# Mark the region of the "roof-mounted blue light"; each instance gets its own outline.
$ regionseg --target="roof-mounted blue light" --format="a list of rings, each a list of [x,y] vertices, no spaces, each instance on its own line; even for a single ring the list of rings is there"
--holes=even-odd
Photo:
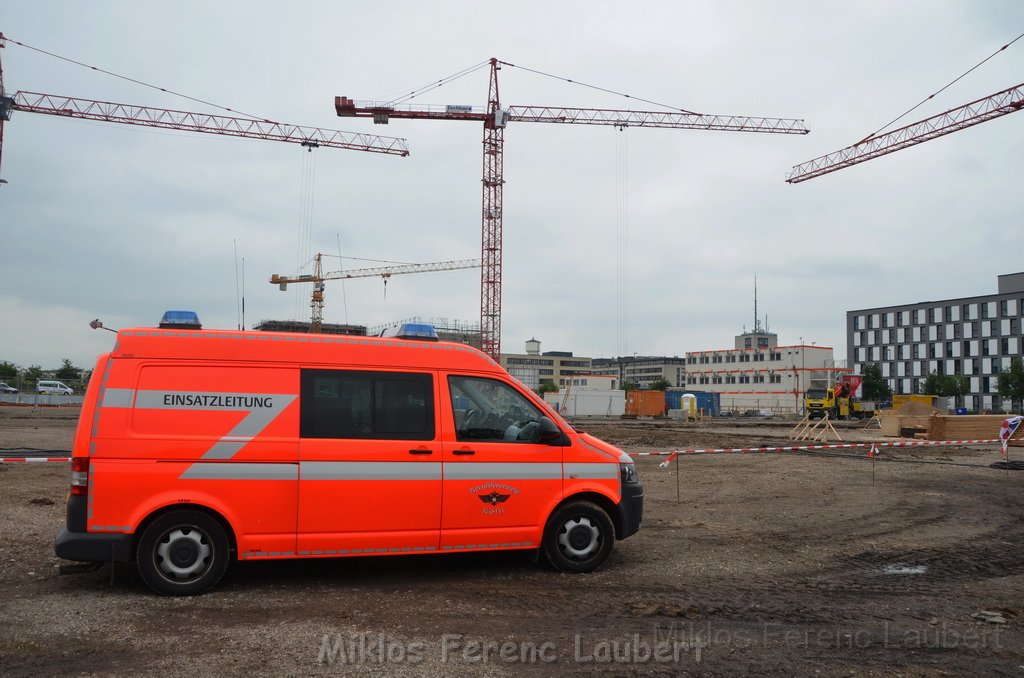
[[[430,341],[439,341],[439,338],[433,325],[425,323],[406,323],[382,330],[380,337],[398,338],[411,340]]]
[[[164,329],[191,329],[195,330],[202,329],[202,327],[197,313],[193,311],[175,310],[168,310],[163,315],[159,324],[159,328]]]

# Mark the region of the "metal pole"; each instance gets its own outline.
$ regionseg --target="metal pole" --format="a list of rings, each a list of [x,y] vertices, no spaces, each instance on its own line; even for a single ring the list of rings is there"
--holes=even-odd
[[[675,458],[676,474],[677,503],[678,505],[681,501],[680,486],[679,458],[681,456],[677,454]]]

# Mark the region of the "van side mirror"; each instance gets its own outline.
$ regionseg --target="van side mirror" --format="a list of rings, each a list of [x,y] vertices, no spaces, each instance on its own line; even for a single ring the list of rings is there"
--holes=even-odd
[[[538,420],[538,441],[543,443],[554,444],[563,437],[563,433],[550,418],[543,416]]]

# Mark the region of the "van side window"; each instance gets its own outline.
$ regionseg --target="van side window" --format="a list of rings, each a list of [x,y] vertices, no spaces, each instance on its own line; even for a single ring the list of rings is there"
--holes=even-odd
[[[544,414],[524,396],[509,385],[497,380],[453,375],[448,377],[454,415],[457,441],[531,442],[537,442],[539,433],[538,424]]]
[[[390,439],[402,440],[431,440],[435,437],[434,424],[433,380],[430,374],[303,369],[301,375],[300,412],[300,436],[306,438]]]

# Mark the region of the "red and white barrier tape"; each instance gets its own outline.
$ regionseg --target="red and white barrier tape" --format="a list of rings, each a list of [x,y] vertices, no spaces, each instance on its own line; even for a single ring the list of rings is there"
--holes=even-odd
[[[41,462],[69,462],[71,457],[0,457],[0,463],[18,463]]]
[[[999,438],[993,439],[983,439],[948,441],[880,442],[855,443],[766,447],[697,449],[683,450],[677,450],[669,452],[636,452],[630,453],[630,457],[641,456],[664,456],[669,457],[659,465],[665,467],[678,456],[727,453],[803,451],[837,449],[868,448],[897,447],[946,446],[973,444],[982,444],[1001,443]]]

